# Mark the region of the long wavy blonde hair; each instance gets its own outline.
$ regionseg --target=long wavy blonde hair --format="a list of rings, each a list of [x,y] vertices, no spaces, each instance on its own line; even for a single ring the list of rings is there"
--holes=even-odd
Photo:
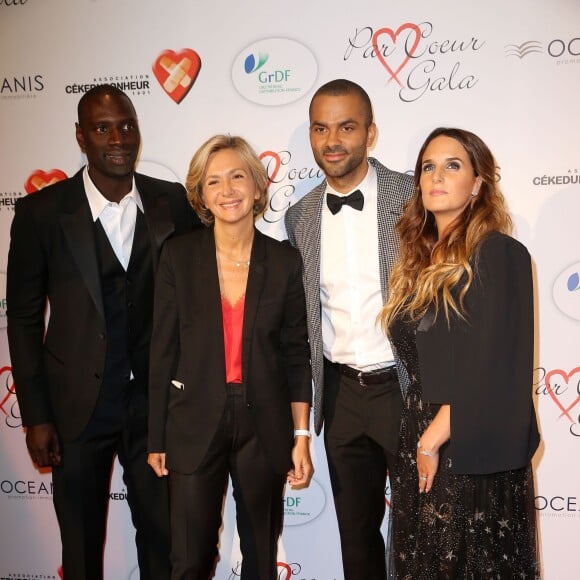
[[[499,176],[495,159],[487,146],[477,135],[462,129],[440,127],[431,132],[422,146],[417,159],[414,176],[415,192],[397,226],[401,241],[399,258],[390,275],[389,300],[378,317],[386,333],[396,316],[406,315],[415,320],[421,317],[432,304],[437,315],[442,309],[448,322],[451,311],[464,318],[464,298],[473,280],[473,267],[476,263],[478,245],[491,231],[498,231],[509,234],[513,227],[505,201],[498,184]],[[440,136],[450,137],[461,144],[470,159],[475,175],[482,180],[478,193],[439,238],[434,216],[423,205],[420,183],[424,153],[431,141]]]

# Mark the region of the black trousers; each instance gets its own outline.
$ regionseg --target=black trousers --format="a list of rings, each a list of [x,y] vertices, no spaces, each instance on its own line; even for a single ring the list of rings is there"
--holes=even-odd
[[[395,464],[402,400],[402,396],[398,380],[392,378],[381,384],[362,387],[358,381],[343,376],[335,365],[325,363],[324,412],[325,422],[324,439],[340,535],[345,580],[386,580],[385,544],[380,529],[385,512],[385,488],[388,469]]]
[[[157,478],[147,463],[147,401],[145,393],[133,393],[127,388],[118,390],[107,385],[98,403],[93,416],[83,435],[73,442],[61,444],[62,464],[53,469],[53,499],[61,533],[64,580],[103,580],[103,556],[111,477],[114,459],[117,454],[123,469],[123,476],[133,523],[136,529],[136,543],[141,580],[167,580],[170,576],[170,544],[168,490],[166,478]],[[122,395],[105,396],[119,390]]]
[[[236,507],[236,519],[242,555],[241,572],[236,570],[242,580],[273,580],[277,578],[276,563],[278,539],[282,528],[283,506],[283,492],[286,475],[274,472],[261,449],[253,428],[251,415],[244,402],[241,388],[228,386],[227,404],[219,428],[201,465],[193,474],[184,474],[170,470],[171,535],[172,539],[172,580],[208,580],[213,572],[218,554],[219,532],[222,522],[222,508],[229,475],[231,476]]]

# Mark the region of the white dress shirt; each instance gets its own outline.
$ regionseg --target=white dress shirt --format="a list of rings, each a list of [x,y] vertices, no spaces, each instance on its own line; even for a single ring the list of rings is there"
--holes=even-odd
[[[325,201],[323,205],[321,227],[321,257],[320,280],[323,350],[324,356],[330,361],[344,364],[363,371],[369,371],[394,364],[394,355],[389,342],[376,319],[383,306],[380,278],[377,203],[377,172],[370,164],[365,179],[351,191],[360,189],[364,196],[364,207],[360,212],[345,204],[335,216],[330,212]],[[327,185],[326,193],[340,194]]]
[[[143,212],[142,201],[133,180],[131,191],[121,199],[119,203],[108,201],[101,193],[94,184],[89,175],[87,165],[83,172],[83,178],[85,190],[92,216],[95,222],[99,219],[115,254],[125,270],[127,270],[131,254],[137,214],[137,208]]]

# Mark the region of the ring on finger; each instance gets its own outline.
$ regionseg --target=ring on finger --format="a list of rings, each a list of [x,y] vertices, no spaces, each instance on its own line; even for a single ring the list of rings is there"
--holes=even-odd
[[[419,478],[423,480],[427,480],[429,478],[426,476],[419,476]]]

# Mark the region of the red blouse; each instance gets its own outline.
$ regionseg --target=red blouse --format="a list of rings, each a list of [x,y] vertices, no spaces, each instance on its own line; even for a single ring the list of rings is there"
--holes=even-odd
[[[221,297],[224,339],[226,378],[226,383],[242,383],[242,335],[245,300],[245,295],[244,293],[234,305],[230,304],[228,300],[222,295]]]

